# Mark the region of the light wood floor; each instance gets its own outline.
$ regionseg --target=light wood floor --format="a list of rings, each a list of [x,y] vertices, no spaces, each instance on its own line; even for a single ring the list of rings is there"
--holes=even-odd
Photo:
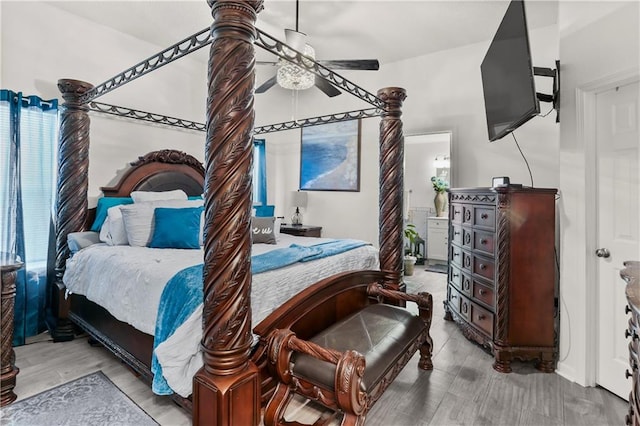
[[[417,368],[417,356],[412,359],[372,410],[367,419],[367,426],[462,425],[622,425],[627,411],[627,402],[601,388],[584,388],[557,375],[540,373],[529,364],[515,363],[513,374],[498,373],[491,368],[492,358],[480,348],[463,337],[455,324],[443,320],[442,300],[445,296],[446,275],[426,272],[417,265],[415,275],[407,278],[409,290],[418,284],[434,295],[434,318],[431,333],[434,343],[433,371],[422,371]],[[89,346],[85,338],[63,343],[52,343],[45,335],[34,339],[35,343],[16,348],[16,364],[20,369],[15,390],[19,400],[100,369],[141,407],[162,425],[187,425],[191,423],[189,415],[167,398],[156,396],[122,364],[104,349]],[[310,404],[293,405],[289,418],[309,419],[318,416],[318,409]]]

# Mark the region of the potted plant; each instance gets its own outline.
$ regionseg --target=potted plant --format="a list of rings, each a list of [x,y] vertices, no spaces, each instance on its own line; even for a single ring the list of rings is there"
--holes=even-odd
[[[404,263],[404,275],[410,276],[413,275],[415,265],[417,258],[413,250],[415,246],[415,241],[419,234],[416,230],[414,224],[407,224],[404,229],[404,237],[408,240],[408,244],[405,248]]]
[[[436,193],[434,200],[434,203],[437,217],[442,217],[446,216],[446,197],[445,193],[448,188],[448,182],[444,179],[440,177],[432,176],[431,181],[433,188]]]

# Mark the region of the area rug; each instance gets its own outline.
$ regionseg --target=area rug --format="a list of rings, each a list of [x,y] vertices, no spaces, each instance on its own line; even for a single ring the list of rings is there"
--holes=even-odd
[[[441,273],[445,274],[448,272],[448,268],[446,264],[435,264],[431,265],[427,265],[424,271]]]
[[[133,425],[159,425],[154,420],[106,377],[103,372],[99,371],[58,386],[2,408],[1,421],[2,425],[28,426],[73,425],[83,426],[92,425],[126,426]]]

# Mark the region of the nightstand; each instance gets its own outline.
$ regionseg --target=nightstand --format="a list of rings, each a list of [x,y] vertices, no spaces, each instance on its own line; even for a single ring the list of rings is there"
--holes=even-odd
[[[16,290],[16,271],[22,268],[23,264],[16,255],[0,252],[1,295],[2,315],[1,328],[2,334],[0,380],[1,387],[0,398],[0,406],[4,406],[14,401],[17,397],[13,390],[16,384],[16,377],[19,371],[15,364],[15,354],[12,345],[14,330],[14,309]]]
[[[296,236],[309,237],[321,237],[322,227],[318,226],[305,225],[301,225],[281,224],[279,232]]]

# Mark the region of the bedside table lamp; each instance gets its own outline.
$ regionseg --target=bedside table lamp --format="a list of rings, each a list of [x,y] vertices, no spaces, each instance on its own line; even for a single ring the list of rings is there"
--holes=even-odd
[[[302,215],[300,212],[300,208],[306,208],[307,204],[308,195],[306,192],[294,191],[292,194],[293,205],[297,206],[294,214],[291,219],[292,225],[302,225]]]

